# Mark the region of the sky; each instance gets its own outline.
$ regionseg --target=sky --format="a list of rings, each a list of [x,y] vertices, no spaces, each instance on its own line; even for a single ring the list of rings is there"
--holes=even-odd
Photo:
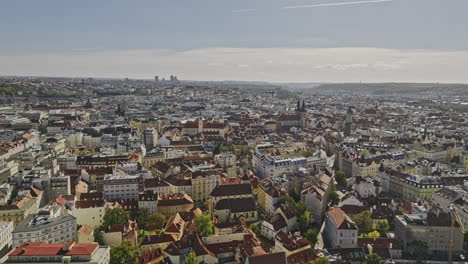
[[[52,0],[16,0],[0,2],[0,75],[135,78],[149,79],[156,75],[163,77],[176,74],[182,80],[231,80],[287,82],[433,82],[468,83],[468,0],[174,0],[86,0],[74,1]]]

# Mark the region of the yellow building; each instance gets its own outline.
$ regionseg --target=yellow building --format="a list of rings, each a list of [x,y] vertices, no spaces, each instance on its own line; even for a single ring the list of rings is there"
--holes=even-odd
[[[371,177],[375,177],[377,176],[377,172],[380,166],[380,164],[372,160],[367,160],[364,162],[357,162],[353,163],[352,168],[352,175],[355,176]]]
[[[26,194],[23,198],[14,204],[10,205],[4,205],[0,206],[0,221],[13,221],[15,226],[29,215],[36,212],[39,208],[40,203],[42,198],[43,191],[33,188],[32,187],[30,193]]]
[[[195,203],[200,204],[205,204],[209,198],[211,192],[220,182],[220,174],[223,172],[219,170],[210,170],[208,171],[197,171],[192,173],[192,198]]]
[[[157,212],[164,215],[168,218],[174,215],[178,212],[190,212],[194,206],[192,198],[188,195],[184,193],[178,193],[174,194],[168,194],[159,196],[158,199]]]
[[[151,170],[152,166],[153,165],[158,162],[160,161],[164,161],[165,159],[164,155],[162,152],[158,152],[156,153],[147,153],[142,159],[142,165],[146,168],[150,170]]]
[[[139,131],[144,131],[147,127],[155,128],[158,132],[162,130],[161,129],[162,124],[160,121],[156,120],[141,120],[135,119],[130,121],[130,127],[139,129]]]

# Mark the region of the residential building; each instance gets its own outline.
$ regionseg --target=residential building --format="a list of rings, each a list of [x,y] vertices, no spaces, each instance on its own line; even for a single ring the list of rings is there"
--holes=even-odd
[[[140,192],[138,198],[138,208],[141,209],[147,209],[149,214],[153,214],[153,213],[157,212],[158,196],[157,192],[151,191],[146,191],[144,192]]]
[[[103,194],[105,199],[122,199],[137,200],[139,192],[143,190],[143,180],[140,175],[129,175],[121,170],[116,169],[112,175],[105,175],[103,183]]]
[[[208,170],[206,171],[198,171],[192,172],[192,177],[191,181],[192,185],[192,198],[195,203],[199,205],[202,205],[206,203],[212,191],[220,182],[221,170]]]
[[[12,233],[14,228],[13,223],[12,221],[6,222],[8,221],[0,221],[0,259],[7,253],[12,249],[13,242]]]
[[[348,215],[347,215],[339,208],[332,207],[326,212],[325,225],[324,233],[326,240],[330,248],[352,248],[357,247],[358,228]]]
[[[13,244],[15,248],[25,242],[39,242],[62,243],[70,241],[76,241],[77,231],[77,222],[75,217],[69,214],[59,215],[55,212],[49,211],[39,211],[38,214],[31,214],[16,226],[13,232]]]
[[[396,216],[395,221],[395,234],[402,242],[404,251],[409,252],[411,251],[410,246],[413,241],[423,241],[427,243],[428,247],[428,254],[433,256],[442,257],[447,257],[448,250],[450,245],[451,238],[453,231],[453,255],[460,255],[463,251],[463,233],[460,225],[455,218],[455,228],[451,228],[452,217],[450,213],[446,213],[433,211],[426,214],[407,214]]]

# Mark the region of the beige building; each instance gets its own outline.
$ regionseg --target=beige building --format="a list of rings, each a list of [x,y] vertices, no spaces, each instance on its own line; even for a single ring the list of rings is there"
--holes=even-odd
[[[192,198],[194,202],[198,204],[202,204],[206,203],[211,193],[215,186],[219,184],[222,171],[218,170],[210,170],[208,171],[197,171],[192,173]]]
[[[72,214],[76,217],[78,225],[88,225],[93,228],[99,227],[103,222],[104,216],[107,210],[111,208],[111,205],[107,204],[104,200],[83,200],[75,202],[75,206],[72,211]]]
[[[189,195],[181,193],[176,194],[172,194],[162,195],[158,197],[157,212],[163,214],[168,218],[174,215],[178,212],[190,212],[193,207],[194,207],[194,203],[192,199]]]
[[[15,226],[16,225],[25,219],[29,215],[36,212],[39,208],[42,198],[43,192],[35,188],[31,188],[30,192],[23,197],[17,202],[13,204],[9,205],[4,205],[0,206],[0,221],[13,221]]]

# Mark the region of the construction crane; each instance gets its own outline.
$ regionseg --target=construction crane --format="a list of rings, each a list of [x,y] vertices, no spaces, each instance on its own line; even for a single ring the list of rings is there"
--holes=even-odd
[[[452,204],[449,209],[451,218],[450,235],[450,241],[448,251],[448,263],[451,264],[453,263],[453,255],[455,231],[455,223],[458,222],[461,230],[464,234],[464,226],[462,221],[461,221],[457,211],[456,210],[453,204]]]

